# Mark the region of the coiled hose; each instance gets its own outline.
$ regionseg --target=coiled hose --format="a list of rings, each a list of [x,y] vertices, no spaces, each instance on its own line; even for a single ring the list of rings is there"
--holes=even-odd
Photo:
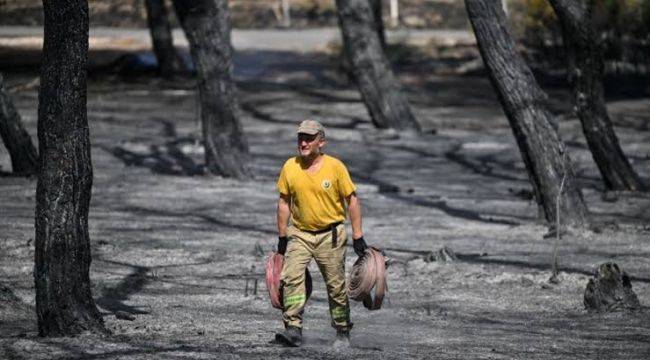
[[[266,263],[265,280],[271,303],[273,307],[278,309],[283,310],[283,294],[281,280],[281,275],[284,262],[284,256],[274,251],[273,251],[268,258]],[[308,269],[305,270],[306,284],[306,297],[308,300],[312,292],[312,279]]]
[[[371,246],[365,251],[364,255],[358,258],[355,262],[350,272],[348,287],[348,294],[350,298],[356,301],[362,301],[364,306],[370,310],[377,310],[381,308],[385,292],[387,288],[386,277],[386,259],[380,250]]]

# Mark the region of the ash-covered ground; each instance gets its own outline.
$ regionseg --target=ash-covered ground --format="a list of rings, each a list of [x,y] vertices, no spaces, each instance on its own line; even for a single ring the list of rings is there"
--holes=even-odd
[[[650,305],[650,195],[624,193],[603,195],[603,186],[582,135],[579,121],[570,115],[570,94],[565,88],[549,88],[552,109],[560,115],[562,138],[567,142],[588,206],[600,230],[566,234],[559,243],[560,284],[550,284],[553,238],[543,238],[548,229],[537,220],[537,209],[518,149],[488,80],[480,75],[435,75],[436,62],[401,67],[399,74],[425,135],[403,136],[373,129],[359,94],[327,55],[295,52],[247,51],[237,54],[236,68],[242,121],[251,152],[252,179],[241,182],[203,174],[193,79],[163,81],[151,76],[119,76],[94,72],[89,80],[88,109],[95,177],[89,223],[93,258],[91,273],[94,295],[112,336],[45,339],[38,337],[34,310],[33,265],[35,180],[9,176],[10,162],[5,148],[0,148],[0,282],[12,290],[17,298],[0,302],[0,359],[82,358],[87,359],[304,359],[412,359],[645,359],[650,353],[650,311],[596,315],[585,312],[582,302],[585,285],[595,266],[606,261],[615,261],[631,275],[633,287],[642,305]],[[315,289],[305,311],[305,347],[291,350],[270,342],[281,327],[281,315],[267,300],[263,278],[264,260],[276,242],[276,177],[284,160],[295,153],[295,127],[305,117],[317,118],[327,126],[327,152],[347,163],[362,199],[365,236],[369,244],[384,248],[393,261],[388,274],[389,293],[382,309],[371,313],[355,302],[352,308],[353,328],[350,350],[333,350],[325,288],[314,263]],[[620,90],[608,103],[623,149],[646,182],[650,182],[650,97],[629,96]],[[36,88],[27,86],[12,95],[35,142],[38,98]],[[459,259],[452,262],[429,261],[427,254],[445,247],[454,251]],[[36,72],[7,73],[9,86],[30,82]],[[116,319],[115,312],[133,313],[134,321]],[[348,269],[356,257],[349,248]]]

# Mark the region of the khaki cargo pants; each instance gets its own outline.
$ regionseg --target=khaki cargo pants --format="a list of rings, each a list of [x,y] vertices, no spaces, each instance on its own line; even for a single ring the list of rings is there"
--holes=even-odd
[[[333,327],[344,330],[351,328],[348,297],[346,288],[345,269],[345,260],[347,237],[344,224],[340,224],[336,227],[337,233],[337,238],[335,242],[332,241],[332,231],[327,231],[320,233],[314,233],[302,231],[293,226],[289,227],[287,234],[290,240],[285,255],[284,264],[281,276],[281,282],[283,286],[283,297],[284,301],[283,318],[285,326],[302,327],[302,316],[306,301],[305,270],[312,258],[314,258],[324,278],[327,289],[330,313]]]

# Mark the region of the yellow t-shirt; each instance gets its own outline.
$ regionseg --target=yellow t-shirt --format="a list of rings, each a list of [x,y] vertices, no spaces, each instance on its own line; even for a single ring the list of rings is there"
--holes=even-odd
[[[277,187],[280,194],[291,196],[291,217],[293,225],[300,229],[310,231],[325,230],[329,224],[345,221],[345,198],[354,192],[356,188],[351,179],[347,169],[341,161],[328,155],[323,155],[323,163],[317,173],[310,175],[302,168],[300,157],[293,157],[286,161],[282,169],[278,180]]]

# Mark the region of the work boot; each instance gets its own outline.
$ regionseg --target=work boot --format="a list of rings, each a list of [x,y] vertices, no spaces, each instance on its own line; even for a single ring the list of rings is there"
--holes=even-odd
[[[302,333],[300,328],[291,326],[287,326],[284,332],[276,333],[275,338],[276,342],[284,345],[290,347],[300,347],[302,343]]]
[[[350,347],[349,336],[350,338],[350,333],[349,329],[344,330],[340,329],[338,329],[337,328],[336,339],[333,344],[334,349],[343,349],[348,348]]]

